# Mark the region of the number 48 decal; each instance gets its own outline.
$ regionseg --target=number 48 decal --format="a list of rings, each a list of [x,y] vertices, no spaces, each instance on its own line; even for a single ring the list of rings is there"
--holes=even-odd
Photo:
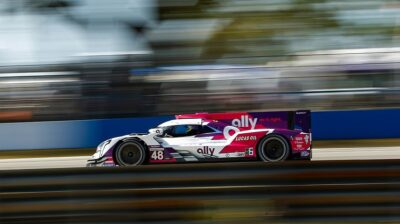
[[[153,151],[151,155],[151,158],[154,160],[163,160],[164,158],[164,152],[162,151]]]

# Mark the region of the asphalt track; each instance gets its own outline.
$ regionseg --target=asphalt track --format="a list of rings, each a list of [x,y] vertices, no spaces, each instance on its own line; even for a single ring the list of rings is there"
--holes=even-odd
[[[330,160],[357,160],[380,159],[400,159],[400,145],[395,147],[371,147],[349,148],[327,148],[313,149],[313,161]],[[60,157],[38,158],[10,159],[4,159],[0,160],[0,170],[34,169],[59,168],[85,167],[86,161],[91,156],[81,156],[77,157]]]

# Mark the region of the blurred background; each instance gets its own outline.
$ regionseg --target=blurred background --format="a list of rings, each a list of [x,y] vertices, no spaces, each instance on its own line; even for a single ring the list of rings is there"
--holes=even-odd
[[[1,0],[0,5],[0,122],[84,119],[146,116],[205,111],[250,111],[294,109],[329,110],[399,107],[400,102],[400,2],[392,0],[347,0],[339,1],[317,0],[246,0],[112,0]]]
[[[0,0],[0,223],[217,223],[400,223],[400,162],[400,150],[400,4],[397,0],[100,0]],[[142,132],[180,113],[203,112],[294,110],[312,109],[313,160],[335,160],[327,161],[286,162],[281,164],[260,163],[185,164],[161,166],[104,168],[83,168],[99,143],[109,138],[133,132]],[[386,159],[374,161],[353,161],[361,159]]]

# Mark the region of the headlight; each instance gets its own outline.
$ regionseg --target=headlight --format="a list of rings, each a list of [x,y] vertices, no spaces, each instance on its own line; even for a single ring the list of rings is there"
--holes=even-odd
[[[111,139],[104,141],[98,145],[96,152],[97,151],[101,151],[105,146],[111,142]]]

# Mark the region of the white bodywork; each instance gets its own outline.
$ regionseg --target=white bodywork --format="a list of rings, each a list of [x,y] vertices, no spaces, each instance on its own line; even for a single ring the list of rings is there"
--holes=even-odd
[[[149,148],[150,151],[156,151],[163,150],[166,148],[173,148],[176,152],[173,156],[177,159],[183,158],[186,161],[195,161],[199,158],[221,158],[240,157],[244,157],[244,153],[235,152],[221,153],[222,150],[231,143],[236,137],[239,134],[262,132],[270,133],[274,131],[274,129],[258,129],[242,131],[233,126],[228,126],[226,133],[222,133],[219,131],[214,129],[216,133],[224,134],[225,139],[217,140],[212,140],[213,136],[206,136],[202,137],[196,136],[172,137],[165,137],[158,136],[157,131],[153,131],[156,129],[151,129],[149,134],[145,135],[140,135],[134,134],[121,136],[106,140],[99,145],[96,152],[92,157],[94,159],[98,159],[105,155],[107,151],[111,149],[118,142],[124,139],[131,138],[138,138],[144,141]],[[201,119],[179,119],[168,121],[157,126],[161,128],[178,125],[207,125],[209,122],[205,122]],[[234,134],[229,135],[230,131],[234,131]]]
[[[174,120],[171,120],[163,123],[158,126],[159,127],[164,127],[178,125],[205,125],[209,122],[203,122],[203,120],[201,119],[178,119]]]

